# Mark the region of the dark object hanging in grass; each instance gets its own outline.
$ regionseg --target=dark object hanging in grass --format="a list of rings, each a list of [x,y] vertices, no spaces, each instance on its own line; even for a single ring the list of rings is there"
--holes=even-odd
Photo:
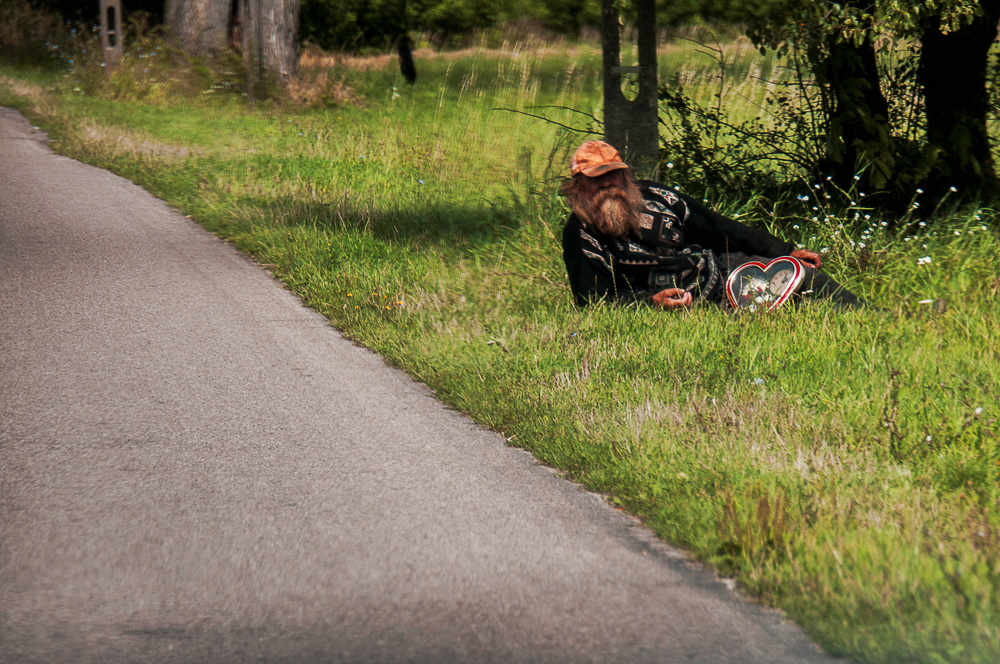
[[[417,76],[415,65],[412,54],[412,42],[409,37],[404,35],[397,40],[397,49],[400,65],[400,70],[402,75],[408,83],[414,84]]]

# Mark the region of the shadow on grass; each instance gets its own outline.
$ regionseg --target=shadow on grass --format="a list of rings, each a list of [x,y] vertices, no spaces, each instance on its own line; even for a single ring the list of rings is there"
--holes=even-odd
[[[213,158],[189,160],[177,170],[178,179],[173,188],[220,190],[224,197],[223,206],[233,209],[236,220],[253,224],[270,223],[284,226],[365,232],[385,241],[419,244],[445,244],[455,246],[486,245],[518,231],[527,215],[526,206],[510,193],[464,188],[441,181],[425,185],[415,169],[361,161],[342,161],[311,157],[284,157],[263,156],[255,159],[219,160]]]
[[[245,199],[244,204],[275,223],[288,226],[369,233],[382,240],[423,246],[437,244],[469,249],[494,243],[518,230],[523,222],[514,208],[500,205],[459,203],[453,204],[443,201],[387,208],[370,201],[356,201],[346,197],[338,201],[304,201],[289,197],[253,201]]]

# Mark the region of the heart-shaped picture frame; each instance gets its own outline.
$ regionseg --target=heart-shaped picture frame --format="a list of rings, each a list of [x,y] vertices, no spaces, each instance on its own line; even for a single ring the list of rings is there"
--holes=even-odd
[[[805,278],[805,271],[801,262],[790,256],[783,256],[772,260],[766,264],[756,261],[744,263],[731,272],[726,282],[726,293],[732,308],[739,310],[755,311],[759,309],[770,310],[779,306],[789,299]]]

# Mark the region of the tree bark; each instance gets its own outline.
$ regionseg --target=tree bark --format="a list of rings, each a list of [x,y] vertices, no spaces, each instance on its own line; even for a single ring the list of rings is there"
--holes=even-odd
[[[250,29],[255,38],[259,62],[266,71],[277,76],[283,83],[298,74],[299,44],[298,38],[299,26],[300,0],[257,0],[250,5]]]
[[[986,123],[989,107],[986,82],[989,49],[997,36],[997,26],[1000,19],[1000,0],[981,0],[982,14],[976,16],[971,24],[949,33],[942,32],[939,18],[935,17],[923,33],[921,40],[922,49],[918,71],[925,98],[928,152],[932,155],[931,187],[939,189],[955,186],[960,188],[997,192],[998,184]]]
[[[275,75],[283,82],[298,74],[300,0],[167,0],[165,21],[187,53],[205,55],[225,50],[237,44],[243,44],[244,56],[256,66],[258,81],[267,72]]]
[[[615,0],[602,0],[602,52],[605,140],[618,149],[625,161],[642,177],[654,177],[659,161],[659,126],[655,7],[654,0],[636,0],[637,24],[638,68],[621,68],[620,51],[621,46],[619,14]],[[628,101],[622,92],[622,74],[637,69],[639,76],[639,88],[637,98]]]
[[[818,82],[826,87],[830,101],[826,163],[819,165],[825,173],[831,175],[841,187],[848,188],[854,184],[853,178],[860,172],[863,179],[862,188],[881,189],[891,181],[895,168],[895,141],[889,119],[888,103],[881,89],[874,46],[870,37],[858,44],[846,41],[836,32],[827,39],[825,56],[819,57],[814,69]],[[852,0],[846,4],[871,15],[874,11],[874,2],[870,0]]]
[[[232,0],[167,0],[165,16],[165,23],[179,41],[182,48],[188,53],[201,55],[223,51],[228,48]]]

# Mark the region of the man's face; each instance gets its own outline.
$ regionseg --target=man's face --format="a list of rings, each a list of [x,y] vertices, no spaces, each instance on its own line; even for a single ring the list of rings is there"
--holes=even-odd
[[[590,177],[580,174],[575,178],[572,185],[566,189],[568,201],[572,208],[583,221],[585,225],[609,235],[621,237],[637,229],[642,201],[641,193],[638,188],[628,180],[625,169],[616,169],[594,177]]]
[[[624,170],[616,169],[594,177],[590,177],[583,175],[580,180],[581,193],[591,198],[599,191],[606,188],[616,187],[623,190],[625,186]]]

